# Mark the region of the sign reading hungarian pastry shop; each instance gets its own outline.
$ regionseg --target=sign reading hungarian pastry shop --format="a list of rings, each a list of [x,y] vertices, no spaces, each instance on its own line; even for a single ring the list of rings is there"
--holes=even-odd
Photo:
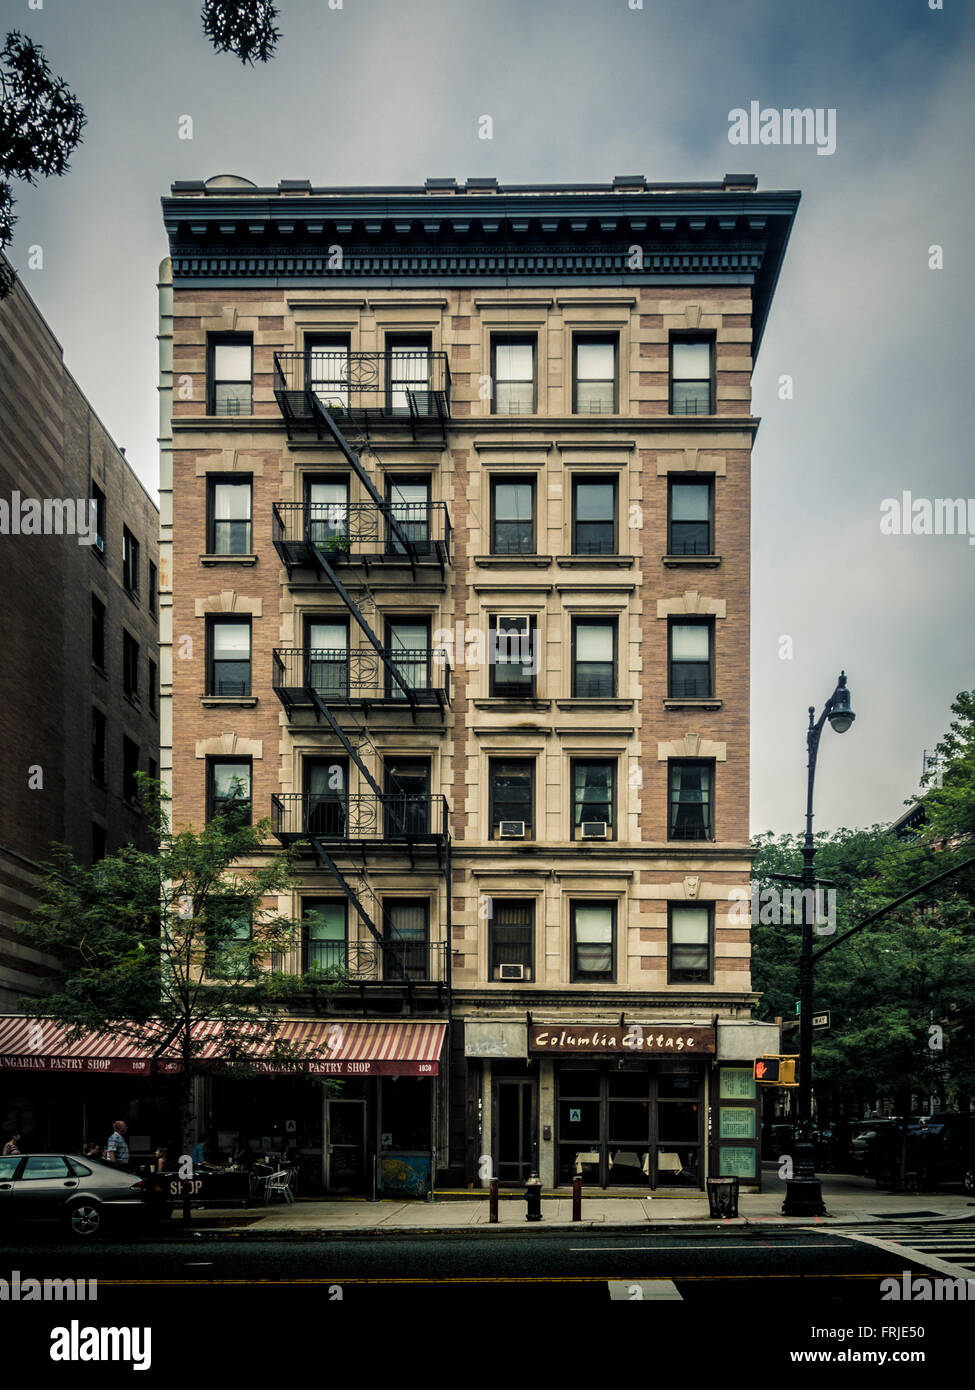
[[[534,1025],[530,1027],[530,1051],[537,1053],[625,1053],[636,1055],[703,1055],[715,1052],[715,1028],[693,1026],[675,1027],[652,1026],[648,1024],[604,1025]]]

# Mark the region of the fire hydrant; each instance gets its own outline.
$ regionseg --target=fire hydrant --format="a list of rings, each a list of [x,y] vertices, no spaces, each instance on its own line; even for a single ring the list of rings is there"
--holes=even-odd
[[[541,1205],[542,1187],[541,1181],[536,1173],[532,1173],[526,1182],[525,1197],[527,1206],[526,1221],[540,1221],[542,1217]]]

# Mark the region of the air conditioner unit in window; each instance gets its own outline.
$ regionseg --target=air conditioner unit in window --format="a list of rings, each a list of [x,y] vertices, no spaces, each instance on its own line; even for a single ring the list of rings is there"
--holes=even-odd
[[[503,964],[497,967],[495,978],[502,980],[524,980],[526,967],[522,964]]]
[[[587,839],[594,838],[608,838],[608,823],[603,821],[583,821],[581,824],[581,838]]]
[[[503,820],[498,824],[499,838],[524,838],[526,834],[526,823],[522,820]]]

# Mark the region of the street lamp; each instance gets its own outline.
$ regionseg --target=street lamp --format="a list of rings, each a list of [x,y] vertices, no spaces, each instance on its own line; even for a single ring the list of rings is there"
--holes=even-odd
[[[813,1148],[811,1138],[813,963],[813,933],[815,922],[815,845],[812,828],[814,782],[820,737],[826,720],[837,733],[846,733],[854,721],[845,672],[841,672],[836,688],[824,707],[818,721],[814,722],[815,707],[809,707],[809,723],[807,733],[808,770],[806,824],[803,846],[802,890],[803,912],[799,982],[800,1019],[798,1110],[799,1140],[794,1146],[794,1174],[787,1181],[787,1191],[782,1210],[786,1216],[817,1216],[825,1214],[820,1182],[815,1173]]]

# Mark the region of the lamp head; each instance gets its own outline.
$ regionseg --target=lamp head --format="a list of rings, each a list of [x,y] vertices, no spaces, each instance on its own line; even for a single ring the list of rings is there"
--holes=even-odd
[[[852,710],[850,693],[847,688],[845,672],[841,672],[837,686],[832,696],[831,707],[828,717],[829,722],[834,731],[838,733],[844,733],[850,728],[856,717]]]

